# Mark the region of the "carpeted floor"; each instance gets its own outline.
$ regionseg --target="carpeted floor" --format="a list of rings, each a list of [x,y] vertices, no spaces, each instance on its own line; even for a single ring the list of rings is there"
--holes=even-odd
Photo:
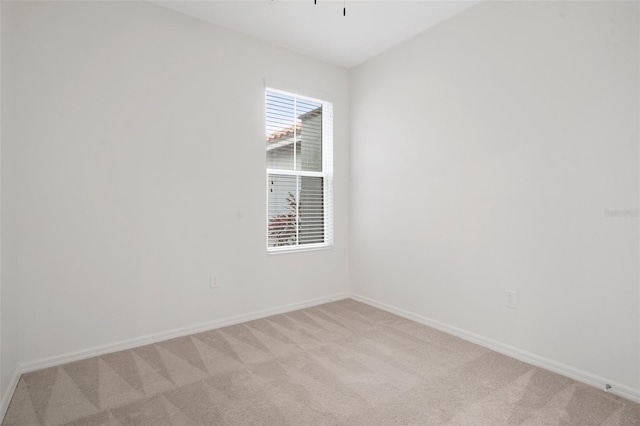
[[[416,323],[351,300],[345,300],[68,364],[22,375],[3,425],[217,425],[484,425],[640,425],[640,405],[521,362]]]

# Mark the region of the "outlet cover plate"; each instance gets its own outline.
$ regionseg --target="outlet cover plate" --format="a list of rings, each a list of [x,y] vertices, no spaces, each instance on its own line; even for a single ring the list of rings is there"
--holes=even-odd
[[[505,306],[509,308],[516,309],[518,308],[518,296],[516,291],[510,290],[505,289]]]

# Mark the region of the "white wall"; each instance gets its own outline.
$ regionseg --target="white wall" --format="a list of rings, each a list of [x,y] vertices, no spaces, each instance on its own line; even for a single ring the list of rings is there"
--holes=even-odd
[[[5,49],[2,49],[2,42],[4,38],[2,35],[2,29],[5,27],[2,24],[2,19],[4,15],[2,12],[3,10],[2,4],[0,4],[0,152],[1,154],[2,138],[2,107],[3,103],[2,92],[2,66],[4,62],[2,59],[2,53]],[[0,402],[4,394],[6,386],[2,383],[4,383],[2,375],[2,362],[3,358],[2,353],[2,323],[3,325],[2,316],[2,289],[1,246],[0,249]],[[0,189],[0,224],[1,222],[1,202],[2,198]],[[3,411],[0,404],[0,415],[3,416],[5,412]],[[0,227],[0,243],[1,241],[1,225]],[[0,175],[1,173],[1,166],[0,168]]]
[[[351,76],[352,288],[353,292],[608,379],[638,392],[640,388],[639,253],[638,217],[605,217],[604,209],[638,209],[639,73],[638,2],[489,2],[478,5],[354,69]],[[519,310],[504,308],[504,289],[517,290],[520,300]]]
[[[4,225],[13,230],[2,243],[15,249],[15,262],[3,267],[20,288],[20,361],[28,362],[148,334],[344,292],[348,285],[348,71],[251,39],[145,2],[27,2],[15,5],[14,28],[15,43],[16,137],[4,142],[3,169],[3,201],[14,213],[3,216]],[[264,79],[289,83],[278,87],[335,102],[335,248],[330,250],[266,256]],[[220,289],[209,290],[209,273],[218,273]]]
[[[17,306],[20,310],[20,361],[28,362],[174,328],[338,293],[348,288],[350,252],[352,291],[640,389],[639,359],[638,219],[605,217],[604,209],[638,208],[638,3],[483,3],[355,69],[350,76],[343,70],[206,24],[147,3],[17,3],[10,19],[13,54],[10,72],[5,72],[7,20],[3,1],[2,40],[2,342],[0,387],[4,387],[17,362]],[[289,84],[279,87],[335,102],[335,250],[267,256],[265,246],[263,83],[264,78]],[[504,288],[519,291],[519,310],[504,309]],[[349,195],[349,96],[352,100],[351,199]],[[15,109],[6,107],[7,86],[18,95]],[[209,273],[219,274],[220,289],[208,290]]]
[[[13,232],[6,227],[8,205],[5,199],[7,191],[7,179],[6,172],[11,169],[11,165],[6,162],[6,152],[13,138],[14,88],[12,84],[13,49],[12,42],[12,4],[5,2],[0,2],[0,89],[1,93],[0,104],[0,148],[2,152],[0,164],[1,177],[0,196],[0,234],[2,235],[0,247],[1,258],[0,269],[0,417],[8,403],[11,396],[13,381],[17,372],[18,364],[18,291],[17,282],[5,273],[10,269],[5,266],[14,261],[13,252],[5,243],[5,237]]]

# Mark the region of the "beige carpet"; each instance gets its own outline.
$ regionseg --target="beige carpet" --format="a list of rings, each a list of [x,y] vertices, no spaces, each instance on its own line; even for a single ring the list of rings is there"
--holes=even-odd
[[[345,300],[112,354],[22,375],[3,425],[154,425],[379,425],[640,425],[640,405],[485,349],[432,329],[351,300]]]

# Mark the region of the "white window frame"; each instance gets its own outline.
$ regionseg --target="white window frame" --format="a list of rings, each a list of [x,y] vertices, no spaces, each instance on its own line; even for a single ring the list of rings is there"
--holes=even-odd
[[[265,210],[266,216],[266,227],[265,231],[267,254],[275,254],[308,251],[332,248],[334,243],[333,228],[333,103],[331,102],[266,86],[264,104],[264,117],[266,121],[267,92],[277,93],[322,104],[322,172],[300,171],[281,169],[267,168],[265,162],[266,200]],[[269,247],[269,240],[269,178],[269,174],[296,176],[323,177],[324,242],[312,244],[298,244],[287,246]]]

